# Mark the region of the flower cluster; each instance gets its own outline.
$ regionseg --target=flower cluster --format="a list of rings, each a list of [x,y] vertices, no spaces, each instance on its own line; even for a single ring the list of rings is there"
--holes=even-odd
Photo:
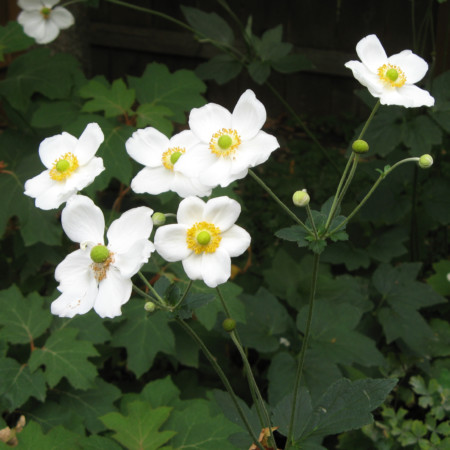
[[[66,8],[58,6],[59,0],[18,0],[18,5],[23,11],[17,16],[17,22],[23,26],[25,34],[35,39],[38,44],[47,44],[54,40],[59,34],[60,30],[68,28],[74,24],[74,17]]]

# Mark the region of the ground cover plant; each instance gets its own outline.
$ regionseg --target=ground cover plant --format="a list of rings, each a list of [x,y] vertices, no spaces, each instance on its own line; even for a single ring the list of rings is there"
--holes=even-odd
[[[0,339],[0,448],[147,449],[437,449],[450,448],[450,333],[447,298],[450,293],[450,263],[448,259],[449,190],[450,71],[433,77],[434,63],[408,49],[392,55],[375,34],[362,36],[346,66],[355,78],[356,94],[367,107],[367,120],[343,125],[334,138],[343,150],[338,161],[320,141],[333,129],[333,123],[304,121],[270,83],[271,72],[292,73],[312,66],[284,40],[281,25],[258,36],[222,0],[223,15],[182,6],[185,22],[131,2],[103,0],[119,6],[158,16],[189,30],[202,42],[212,43],[222,52],[193,70],[170,71],[163,63],[150,62],[141,75],[108,80],[103,76],[87,78],[75,57],[43,47],[75,22],[68,2],[19,0],[20,16],[0,29],[0,57],[17,52],[0,83],[0,95],[5,126],[0,133],[1,232]],[[283,104],[289,117],[286,123],[266,120],[271,114],[250,87],[239,94],[231,111],[208,99],[206,79],[222,85],[246,72],[256,85],[266,85]],[[243,53],[228,21],[237,21],[246,45]],[[100,1],[84,1],[86,7],[98,8]]]

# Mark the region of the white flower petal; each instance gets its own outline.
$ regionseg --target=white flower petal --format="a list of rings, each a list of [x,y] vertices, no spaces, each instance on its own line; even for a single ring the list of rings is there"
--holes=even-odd
[[[80,167],[75,171],[65,180],[66,185],[66,189],[74,189],[77,191],[79,191],[90,185],[99,174],[105,170],[103,163],[103,159],[99,157],[94,157],[85,165]]]
[[[32,10],[36,10],[39,11],[43,6],[43,4],[41,0],[18,0],[17,3],[20,8],[26,11]],[[60,0],[58,0],[52,0],[56,2]]]
[[[377,74],[370,71],[365,65],[358,61],[350,61],[345,64],[345,67],[351,69],[355,78],[364,86],[368,88],[372,95],[379,97],[384,90],[384,86]],[[379,94],[375,95],[374,93]]]
[[[214,198],[207,202],[204,209],[203,218],[206,222],[212,223],[221,229],[221,233],[224,232],[234,225],[241,211],[241,207],[238,202],[226,196]]]
[[[181,173],[174,171],[174,176],[171,185],[171,190],[177,193],[181,197],[185,198],[191,196],[197,196],[202,197],[210,195],[212,190],[211,187],[206,186],[200,183],[197,179],[193,178],[189,178]]]
[[[202,142],[209,144],[213,134],[219,131],[223,128],[230,128],[232,124],[232,115],[228,110],[221,106],[213,103],[210,103],[200,108],[195,108],[191,110],[189,118],[189,126],[196,136],[199,137]]]
[[[79,249],[66,256],[66,258],[55,268],[55,278],[60,284],[57,289],[63,292],[69,292],[80,295],[86,291],[86,288],[94,279],[93,273],[90,267],[92,263],[88,252]]]
[[[126,142],[126,149],[131,158],[143,165],[150,167],[158,167],[162,165],[162,161],[161,159],[162,155],[169,147],[169,139],[164,134],[152,127],[149,127],[144,129],[140,129],[134,132],[130,138]]]
[[[148,193],[153,195],[157,195],[164,192],[170,191],[171,189],[174,177],[174,173],[166,168],[162,166],[160,167],[146,167],[140,171],[138,173],[132,180],[131,185],[131,189],[136,193]]]
[[[195,254],[193,251],[189,256],[182,260],[183,269],[190,280],[203,280],[202,270],[202,266],[203,254]]]
[[[182,173],[188,177],[197,177],[218,160],[218,156],[214,155],[206,144],[198,144],[193,147],[186,153],[180,157],[176,164],[176,171]]]
[[[73,25],[75,21],[74,16],[65,8],[61,7],[53,8],[50,16],[50,20],[54,21],[56,25],[59,29],[66,29]]]
[[[202,278],[205,284],[214,289],[217,285],[225,283],[231,276],[231,259],[227,252],[223,251],[219,248],[213,253],[203,254],[202,265]]]
[[[375,35],[369,35],[364,38],[357,43],[356,50],[358,56],[364,65],[372,72],[377,73],[378,68],[387,62],[387,56],[385,51],[377,36]]]
[[[184,148],[187,152],[191,147],[201,142],[197,136],[190,130],[184,130],[177,134],[176,134],[170,138],[169,148],[176,147]]]
[[[241,227],[234,225],[223,233],[220,234],[222,238],[220,244],[220,249],[227,252],[231,257],[239,256],[247,250],[250,245],[251,239],[250,234],[246,230]]]
[[[94,306],[94,308],[98,315],[103,318],[105,317],[112,318],[121,315],[121,306],[129,300],[132,290],[132,283],[130,279],[122,276],[119,271],[110,268],[105,279],[102,280],[99,284],[98,294]]]
[[[388,58],[389,63],[398,66],[404,73],[406,77],[406,84],[414,84],[421,80],[425,75],[428,69],[428,65],[425,60],[411,52],[410,50],[405,50],[398,54],[393,55]]]
[[[71,318],[78,314],[84,314],[91,310],[97,297],[98,290],[97,283],[93,279],[86,288],[82,295],[78,295],[70,291],[64,292],[51,304],[51,313],[57,315],[60,317],[67,317]]]
[[[386,90],[380,98],[381,105],[397,105],[407,107],[434,106],[434,98],[426,91],[414,85],[403,85],[401,88]]]
[[[227,186],[232,182],[239,178],[235,176],[231,173],[233,164],[233,161],[227,158],[216,158],[215,162],[204,170],[199,176],[199,181],[204,184],[209,186],[214,187],[218,186],[219,184],[223,187]],[[246,175],[246,171],[244,175]]]
[[[49,170],[45,170],[38,175],[26,181],[24,187],[25,189],[24,194],[29,196],[35,198],[54,186],[57,183],[52,179],[49,174]]]
[[[177,212],[177,219],[178,223],[187,226],[188,229],[195,223],[201,221],[203,217],[203,212],[205,207],[205,203],[200,199],[196,197],[189,197],[180,202]]]
[[[72,241],[80,243],[88,241],[97,244],[104,244],[103,236],[105,227],[104,217],[101,209],[96,206],[92,200],[84,196],[76,195],[69,200],[62,212],[61,220],[64,231]]]
[[[238,101],[233,111],[232,118],[232,128],[236,130],[240,136],[242,140],[252,139],[260,130],[264,124],[267,117],[265,107],[256,97],[253,91],[247,89]]]
[[[88,124],[78,140],[75,148],[73,151],[78,159],[80,166],[87,164],[95,155],[99,147],[104,140],[104,135],[100,127],[96,122]]]
[[[193,252],[187,246],[186,237],[187,229],[186,225],[174,224],[162,226],[155,231],[154,243],[157,253],[167,261],[172,262],[181,260],[186,258]]]
[[[57,182],[53,182],[53,183],[49,188],[42,192],[36,197],[35,204],[36,207],[45,210],[57,209],[57,208],[76,194],[76,189],[69,190],[64,188],[64,186],[60,186]]]
[[[38,44],[46,44],[51,42],[56,39],[59,34],[60,30],[58,26],[54,22],[50,20],[44,20],[44,34],[41,33],[42,28],[40,27],[36,30],[34,38]],[[31,32],[29,36],[32,36]],[[24,29],[25,31],[25,26]]]
[[[52,168],[54,163],[59,159],[66,153],[71,152],[73,153],[78,141],[75,137],[68,133],[64,132],[62,134],[56,135],[45,139],[41,143],[39,147],[39,155],[42,162],[48,169]]]
[[[108,244],[108,248],[114,252],[121,253],[127,252],[129,248],[133,246],[135,242],[140,241],[144,239],[148,239],[153,228],[153,223],[151,217],[153,210],[147,207],[137,207],[124,212],[119,219],[115,220],[110,226],[107,232]]]
[[[155,246],[148,240],[145,239],[134,242],[125,252],[114,254],[114,267],[118,268],[123,277],[130,278],[137,273],[144,264],[147,263],[151,253],[155,250]]]

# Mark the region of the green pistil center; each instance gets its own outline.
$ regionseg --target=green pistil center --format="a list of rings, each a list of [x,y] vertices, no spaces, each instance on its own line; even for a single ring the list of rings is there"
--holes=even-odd
[[[70,168],[70,162],[64,159],[62,160],[60,160],[57,162],[55,167],[58,172],[62,173],[66,171]]]
[[[231,147],[232,143],[233,142],[231,137],[228,135],[223,135],[221,136],[220,136],[217,142],[218,146],[223,150],[225,150]]]
[[[174,165],[178,160],[182,154],[182,152],[178,151],[173,153],[172,153],[170,157],[170,162]]]
[[[199,233],[198,234],[196,238],[199,245],[206,245],[210,243],[211,237],[210,233],[207,231],[204,230]]]
[[[386,77],[392,81],[393,82],[394,82],[398,79],[399,75],[397,70],[392,68],[386,72]]]
[[[104,263],[108,258],[110,254],[110,253],[106,246],[102,245],[97,245],[92,248],[90,254],[91,259],[96,263]]]
[[[43,7],[40,11],[41,15],[45,18],[43,19],[48,19],[50,17],[51,9],[52,8]]]

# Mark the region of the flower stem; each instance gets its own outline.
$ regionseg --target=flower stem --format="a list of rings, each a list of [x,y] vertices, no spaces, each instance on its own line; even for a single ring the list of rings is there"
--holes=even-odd
[[[181,303],[183,302],[187,295],[194,281],[190,280],[187,287],[186,288],[182,296],[178,302],[170,309],[175,310],[176,310]]]
[[[149,295],[133,284],[132,287],[134,291],[147,300],[154,302],[155,302],[159,305],[158,306],[164,307],[164,305],[160,304],[160,302],[155,298]]]
[[[332,230],[330,231],[329,235],[334,233],[348,223],[351,219],[360,209],[363,206],[373,193],[381,182],[386,178],[386,176],[399,166],[404,163],[413,161],[415,162],[419,161],[419,157],[410,157],[412,158],[407,158],[403,160],[399,161],[395,164],[389,169],[379,176],[379,177],[372,187],[363,199],[353,211],[347,216],[345,220]]]
[[[263,399],[255,379],[249,362],[246,354],[242,346],[237,330],[235,330],[230,333],[233,341],[241,356],[252,396],[255,404],[262,428],[266,427],[269,428],[270,436],[274,446],[275,445],[270,418]],[[219,287],[216,287],[220,301],[226,314],[227,318],[232,318],[228,308]],[[262,416],[264,416],[264,421],[262,417]]]
[[[297,398],[301,380],[305,356],[312,324],[313,310],[317,282],[320,254],[314,254],[313,268],[309,301],[309,306],[307,322],[300,353],[295,382],[294,387],[292,406],[291,414],[286,444],[286,449],[290,448],[293,438],[293,428],[295,420]]]
[[[167,308],[168,307],[167,303],[158,293],[154,288],[148,281],[146,277],[139,271],[138,274],[139,276],[146,286],[152,293],[156,298],[162,305]]]
[[[248,172],[253,179],[269,194],[272,198],[294,221],[305,229],[309,233],[311,233],[311,230],[291,211],[276,195],[264,182],[261,178],[260,178],[249,168]]]
[[[318,240],[319,238],[315,223],[312,216],[311,210],[309,205],[310,204],[306,205],[306,208],[309,219],[311,223],[311,225],[314,235],[315,239]]]
[[[243,411],[238,402],[237,397],[227,377],[214,357],[210,352],[202,340],[192,328],[183,320],[177,317],[175,319],[180,325],[191,337],[199,346],[209,361],[221,380],[230,395],[233,402],[242,420],[254,443],[260,450],[264,450],[263,446],[258,441],[258,439],[251,427]]]

